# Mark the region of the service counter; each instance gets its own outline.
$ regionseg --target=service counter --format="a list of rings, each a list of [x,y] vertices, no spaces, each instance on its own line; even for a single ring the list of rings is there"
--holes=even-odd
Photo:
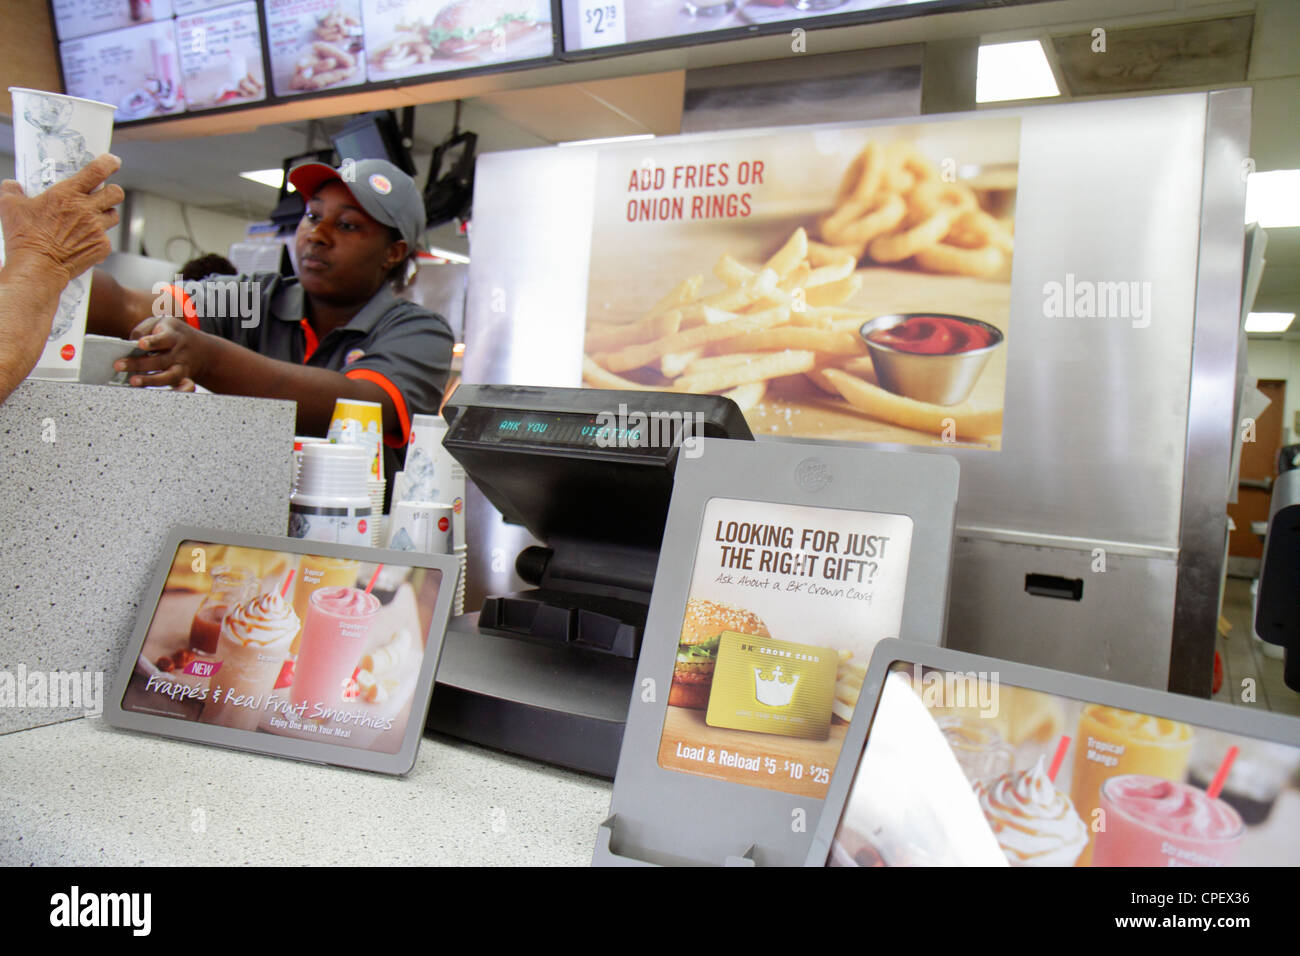
[[[394,777],[200,746],[111,728],[99,718],[83,718],[0,736],[0,765],[6,768],[0,792],[0,865],[588,865],[598,825],[607,816],[611,785],[604,780],[528,761],[443,737],[423,739],[414,769],[406,777]]]

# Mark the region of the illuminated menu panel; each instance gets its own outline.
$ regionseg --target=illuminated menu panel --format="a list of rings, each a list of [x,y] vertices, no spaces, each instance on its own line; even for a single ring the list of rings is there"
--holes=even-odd
[[[549,0],[455,0],[441,4],[424,0],[362,0],[368,79],[372,82],[384,82],[407,77],[551,56],[554,48]]]
[[[268,38],[274,93],[279,97],[355,86],[365,81],[366,76],[360,0],[270,0],[265,5]]]
[[[257,102],[267,98],[262,56],[257,4],[250,1],[176,18],[176,36],[179,47],[183,86],[190,111],[216,107]]]
[[[955,8],[992,5],[981,0],[561,0],[566,51],[578,51],[690,37],[724,31],[769,32],[787,28],[790,23],[813,21],[823,18],[858,15],[863,19],[912,16]]]
[[[135,25],[157,21],[164,21],[172,17],[173,7],[172,0],[51,0],[57,35],[60,40],[69,40],[84,36],[116,30]]]
[[[66,93],[117,106],[115,123],[180,113],[185,109],[173,22],[168,20],[85,37],[60,44]]]

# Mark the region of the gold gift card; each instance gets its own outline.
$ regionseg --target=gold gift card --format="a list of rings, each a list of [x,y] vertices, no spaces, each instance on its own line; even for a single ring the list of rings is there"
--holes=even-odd
[[[813,739],[826,739],[829,733],[838,656],[834,649],[806,645],[725,631],[721,637],[706,719],[710,726]]]

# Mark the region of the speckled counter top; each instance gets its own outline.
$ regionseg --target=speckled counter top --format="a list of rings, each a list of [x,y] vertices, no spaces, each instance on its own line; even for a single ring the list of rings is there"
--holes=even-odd
[[[607,781],[519,759],[447,738],[423,738],[414,770],[407,777],[390,777],[219,749],[114,729],[97,718],[85,718],[0,736],[0,865],[589,865],[598,825],[608,813],[611,786]]]

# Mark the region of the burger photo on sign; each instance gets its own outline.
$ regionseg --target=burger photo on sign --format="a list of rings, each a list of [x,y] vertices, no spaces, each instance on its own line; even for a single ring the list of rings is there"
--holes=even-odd
[[[372,17],[366,16],[367,31],[371,36],[369,55],[370,79],[379,80],[474,66],[488,63],[548,56],[552,51],[550,6],[543,0],[454,0],[441,6],[431,20],[428,15],[429,5],[370,0],[370,5],[384,7],[390,11],[385,23],[371,31]]]
[[[750,611],[715,601],[693,598],[688,601],[676,655],[668,705],[704,711],[708,706],[722,633],[729,631],[763,637],[771,637],[762,620]]]

